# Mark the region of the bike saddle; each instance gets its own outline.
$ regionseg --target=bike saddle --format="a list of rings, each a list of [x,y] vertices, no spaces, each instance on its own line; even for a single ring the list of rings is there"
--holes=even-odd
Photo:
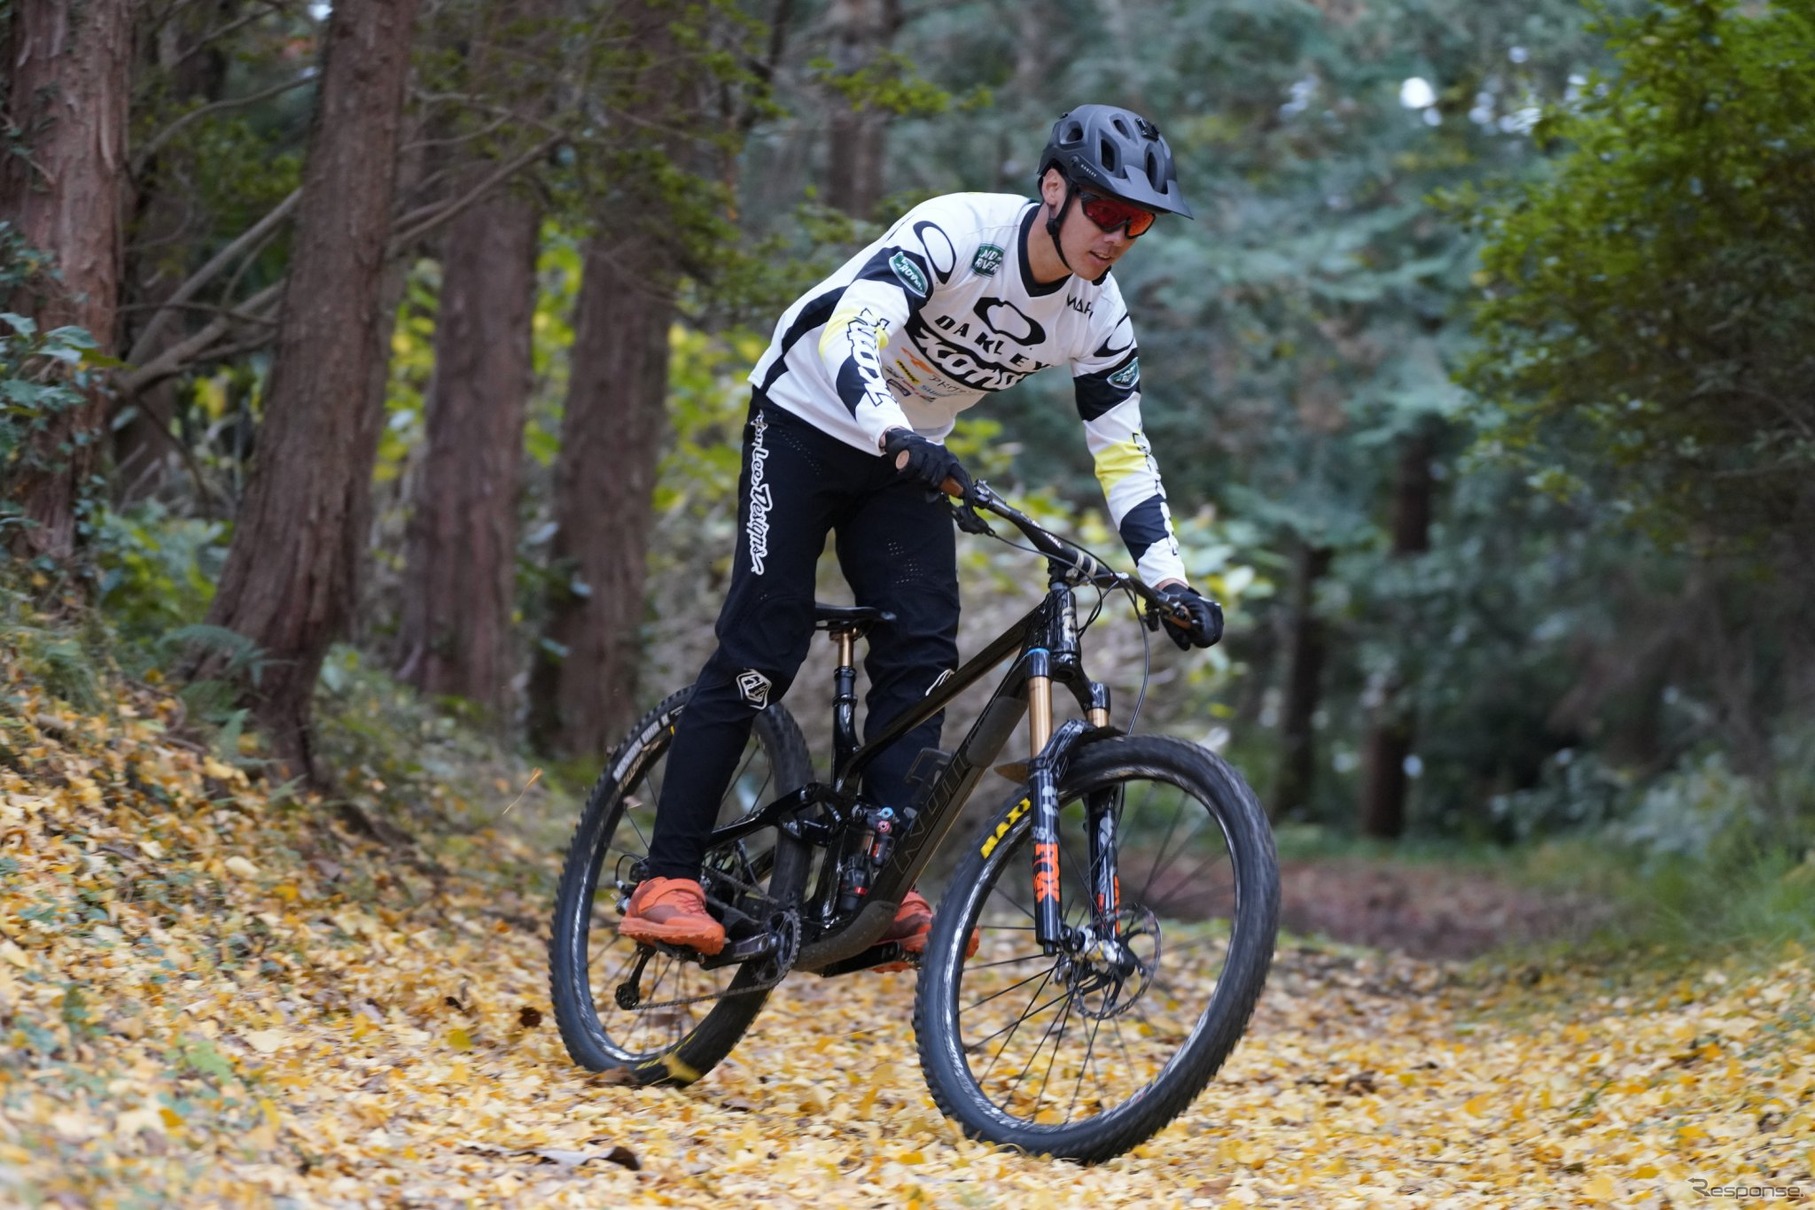
[[[823,629],[835,634],[848,632],[861,636],[871,625],[896,621],[895,614],[878,608],[858,605],[835,605],[816,602],[814,608],[814,623],[816,629]]]

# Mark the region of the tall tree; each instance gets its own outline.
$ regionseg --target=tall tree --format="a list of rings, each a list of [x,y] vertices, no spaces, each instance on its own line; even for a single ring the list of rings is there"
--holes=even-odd
[[[708,182],[719,173],[710,142],[740,139],[749,123],[719,102],[710,59],[700,53],[722,32],[709,12],[673,9],[657,0],[630,0],[623,10],[631,59],[608,100],[652,134],[614,156],[613,184],[596,216],[596,231],[587,244],[556,477],[554,567],[560,572],[529,681],[532,742],[549,753],[601,754],[634,712],[653,488],[665,425],[669,329],[677,314],[677,289],[684,276],[705,277],[706,261],[690,249],[726,239],[719,192]]]
[[[88,330],[102,353],[114,352],[123,240],[126,138],[133,0],[92,0],[76,6],[62,0],[14,0],[2,119],[8,139],[20,140],[0,161],[0,211],[12,218],[27,243],[51,255],[60,281],[36,283],[40,299],[25,303],[42,328],[74,324]],[[98,468],[106,401],[95,393],[84,407],[63,412],[35,437],[36,448],[17,482],[5,485],[31,523],[18,538],[26,552],[64,559],[76,551],[79,506],[86,486]]]
[[[133,102],[135,126],[142,126],[141,113],[148,110],[169,123],[156,133],[135,138],[131,165],[134,208],[126,245],[120,349],[138,354],[132,360],[148,360],[184,339],[192,325],[162,310],[182,289],[212,216],[198,202],[189,157],[169,154],[174,134],[223,101],[231,56],[218,31],[233,27],[243,0],[207,0],[183,5],[145,24],[151,27],[137,39]],[[171,434],[171,424],[179,409],[180,383],[173,377],[159,380],[136,393],[115,391],[112,419],[115,499],[124,503],[156,495],[173,465],[186,453]]]
[[[1280,723],[1280,751],[1274,791],[1267,808],[1274,819],[1306,814],[1311,805],[1316,782],[1316,718],[1320,704],[1327,651],[1326,626],[1316,610],[1317,584],[1327,576],[1334,550],[1300,537],[1295,544],[1289,605],[1285,618],[1287,671]]]
[[[293,771],[314,775],[308,724],[311,697],[326,649],[347,622],[370,513],[370,479],[382,413],[382,395],[372,390],[386,359],[380,311],[412,30],[420,0],[340,0],[326,25],[321,88],[298,211],[293,270],[286,290],[259,450],[209,621],[251,638],[266,657],[252,700],[282,759]]]
[[[537,746],[551,753],[602,754],[634,714],[649,531],[660,443],[664,434],[669,329],[675,315],[678,272],[673,253],[640,230],[597,235],[588,245],[575,321],[575,339],[556,485],[553,561],[565,573],[550,599],[546,642],[539,646],[530,684],[531,731]]]
[[[887,113],[854,88],[834,96],[830,121],[826,178],[826,201],[833,207],[857,218],[868,218],[883,195]],[[827,14],[835,79],[852,82],[888,52],[902,22],[899,0],[832,0]]]
[[[442,278],[435,337],[435,369],[426,398],[426,445],[410,496],[399,647],[403,677],[425,692],[461,696],[497,713],[506,710],[515,666],[512,622],[523,434],[533,379],[532,348],[536,252],[543,207],[534,186],[496,188],[454,221],[439,244]],[[509,4],[480,6],[457,28],[464,51],[459,83],[500,105],[517,108],[527,124],[549,114],[548,66],[554,59],[557,4],[550,0],[517,0]],[[454,147],[456,195],[478,185],[497,169],[497,157],[470,130],[444,140]]]
[[[1416,732],[1415,704],[1406,693],[1408,679],[1403,669],[1395,665],[1382,673],[1373,723],[1365,744],[1362,791],[1359,806],[1359,830],[1363,835],[1381,839],[1396,839],[1406,828],[1409,773],[1407,765],[1413,755]],[[1434,482],[1431,469],[1436,444],[1428,425],[1402,438],[1393,485],[1391,557],[1405,562],[1429,551],[1434,502]]]
[[[518,493],[526,410],[532,382],[531,329],[540,205],[525,191],[508,188],[496,191],[452,222],[443,244],[443,273],[435,339],[435,372],[427,398],[426,449],[411,500],[401,626],[402,676],[425,692],[462,696],[496,712],[506,708],[514,669],[512,629]]]

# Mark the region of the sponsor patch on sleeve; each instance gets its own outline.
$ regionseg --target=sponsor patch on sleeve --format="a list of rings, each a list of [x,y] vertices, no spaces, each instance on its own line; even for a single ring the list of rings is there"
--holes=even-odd
[[[994,276],[1002,265],[1005,253],[1002,247],[985,243],[978,248],[971,265],[972,271],[981,276]]]
[[[930,291],[929,282],[923,270],[904,252],[897,252],[889,260],[890,269],[910,294],[920,298],[928,298]]]
[[[1134,358],[1121,368],[1108,376],[1107,381],[1111,385],[1120,389],[1132,389],[1137,383],[1139,379],[1139,358]]]

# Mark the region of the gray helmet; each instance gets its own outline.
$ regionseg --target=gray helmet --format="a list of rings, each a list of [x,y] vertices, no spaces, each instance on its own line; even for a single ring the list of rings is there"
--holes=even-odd
[[[1155,125],[1131,110],[1111,105],[1087,104],[1064,113],[1053,126],[1036,179],[1044,178],[1047,168],[1056,166],[1074,185],[1107,194],[1159,212],[1194,216],[1178,185],[1172,153]]]

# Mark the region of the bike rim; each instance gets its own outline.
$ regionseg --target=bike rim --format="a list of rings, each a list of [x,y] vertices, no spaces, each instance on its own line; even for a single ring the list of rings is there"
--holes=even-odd
[[[617,1061],[631,1065],[675,1050],[735,984],[742,968],[734,965],[708,970],[698,962],[647,950],[617,932],[629,896],[631,871],[646,856],[661,793],[668,746],[667,737],[650,749],[626,773],[618,807],[600,837],[586,938],[588,984],[605,1046]],[[715,903],[733,908],[721,913],[734,937],[764,919],[749,890],[733,898],[732,887],[763,889],[774,858],[770,840],[762,833],[734,851],[709,854],[707,873],[701,877]],[[776,796],[779,778],[755,731],[721,805],[716,822],[728,822]],[[637,1008],[624,1008],[617,997],[641,962],[641,972],[634,982],[640,997]]]
[[[1112,931],[1124,954],[1107,945],[1088,955],[1044,955],[1034,936],[1028,821],[1005,837],[967,909],[981,942],[976,956],[961,965],[953,982],[954,1016],[966,1068],[984,1104],[1006,1125],[1059,1132],[1089,1121],[1094,1125],[1139,1100],[1188,1055],[1210,1017],[1238,919],[1235,860],[1230,838],[1213,811],[1182,787],[1149,772],[1102,777],[1068,789],[1060,811],[1061,895],[1068,929],[1093,927],[1085,802],[1088,792],[1119,791],[1122,800],[1116,841],[1121,903]]]

